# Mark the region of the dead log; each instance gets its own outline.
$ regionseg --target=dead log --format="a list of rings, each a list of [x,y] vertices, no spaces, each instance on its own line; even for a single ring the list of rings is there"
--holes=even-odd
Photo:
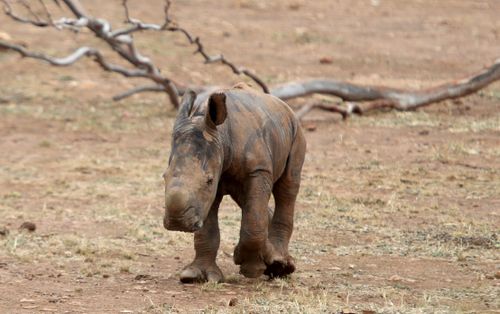
[[[497,59],[493,64],[478,72],[463,79],[422,90],[405,90],[386,87],[370,86],[364,86],[335,80],[321,79],[286,83],[275,87],[271,89],[271,94],[285,100],[317,94],[331,95],[350,102],[359,102],[356,104],[348,103],[348,107],[344,108],[337,106],[318,104],[307,105],[298,112],[299,117],[303,117],[310,111],[316,108],[340,113],[344,118],[352,113],[362,114],[366,112],[386,108],[402,111],[412,110],[448,99],[454,99],[466,96],[476,92],[496,81],[500,80],[500,59]],[[360,102],[368,102],[364,104]]]

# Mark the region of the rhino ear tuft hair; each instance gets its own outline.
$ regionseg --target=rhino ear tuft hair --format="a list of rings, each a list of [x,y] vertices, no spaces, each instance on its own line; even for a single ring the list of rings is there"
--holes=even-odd
[[[193,105],[197,95],[196,94],[193,90],[189,89],[185,91],[185,92],[180,103],[179,110],[179,115],[183,116],[184,117],[188,117],[190,114],[192,110]]]
[[[227,116],[226,95],[222,92],[217,92],[210,95],[208,102],[207,112],[206,116],[207,120],[214,124],[216,126],[222,124],[225,120]]]

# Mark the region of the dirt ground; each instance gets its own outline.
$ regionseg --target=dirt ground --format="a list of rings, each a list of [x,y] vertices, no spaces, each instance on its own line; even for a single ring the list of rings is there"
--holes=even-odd
[[[0,232],[0,304],[1,313],[216,313],[500,313],[500,83],[496,83],[471,97],[437,104],[415,112],[384,112],[342,121],[336,114],[312,113],[304,122],[318,128],[307,133],[308,149],[291,248],[298,271],[284,280],[244,279],[232,261],[232,251],[238,239],[240,211],[231,200],[224,200],[221,213],[222,242],[218,262],[228,281],[222,284],[182,285],[177,274],[193,258],[192,235],[165,231],[162,226],[163,189],[161,176],[169,154],[169,142],[175,113],[161,94],[141,94],[117,103],[110,100],[113,95],[142,82],[104,73],[88,59],[68,68],[56,68],[0,50]],[[500,56],[500,2],[496,0],[469,1],[329,0],[248,0],[194,1],[176,0],[171,14],[184,26],[202,37],[208,49],[256,71],[270,84],[301,78],[326,77],[406,88],[421,88],[472,73]],[[204,65],[180,35],[147,33],[135,36],[141,50],[163,68],[164,73],[182,82],[229,85],[244,80],[219,65]],[[87,33],[59,32],[17,24],[0,14],[0,31],[36,50],[62,56],[83,43],[105,48]],[[85,4],[93,13],[118,23],[124,19],[120,1],[85,0]],[[145,20],[161,22],[161,1],[132,1],[131,14]],[[25,221],[36,223],[36,232],[27,232],[18,228]],[[295,108],[315,98],[291,101]],[[332,64],[320,64],[322,57],[332,58]],[[55,17],[65,14],[53,8]]]

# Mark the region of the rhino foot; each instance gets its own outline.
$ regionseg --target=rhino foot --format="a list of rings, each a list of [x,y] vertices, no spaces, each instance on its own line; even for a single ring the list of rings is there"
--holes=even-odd
[[[252,251],[243,251],[239,245],[235,248],[234,259],[235,263],[240,266],[240,273],[246,277],[251,278],[257,278],[263,274],[269,276],[270,278],[283,277],[287,276],[295,271],[294,259],[287,253],[283,254],[276,250],[272,244],[268,241],[265,252],[261,253]]]
[[[196,263],[192,263],[183,269],[180,275],[180,281],[183,283],[196,283],[211,282],[215,282],[219,283],[224,281],[224,277],[222,272],[218,266],[214,263],[213,265],[206,266]]]
[[[262,256],[266,254],[258,251],[252,250],[246,250],[241,248],[240,242],[236,247],[234,253],[233,258],[236,265],[240,265],[240,273],[244,276],[248,278],[256,278],[262,275],[266,269],[266,265]]]
[[[284,259],[280,259],[272,261],[267,267],[263,274],[267,275],[271,279],[278,277],[285,277],[294,272],[295,271],[295,267],[293,259],[290,255]]]
[[[265,272],[266,266],[264,262],[260,260],[257,260],[253,261],[246,261],[240,265],[240,273],[244,276],[248,278],[256,278],[260,276]]]

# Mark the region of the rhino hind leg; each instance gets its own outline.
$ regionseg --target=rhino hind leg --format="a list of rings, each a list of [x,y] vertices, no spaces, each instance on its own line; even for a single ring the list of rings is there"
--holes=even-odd
[[[220,233],[218,223],[218,208],[223,196],[217,195],[202,229],[194,233],[195,258],[193,262],[185,267],[181,272],[180,277],[180,281],[183,283],[200,283],[209,281],[214,282],[222,282],[224,277],[222,272],[216,263],[216,257],[220,242]]]
[[[271,278],[287,276],[295,271],[295,266],[293,258],[288,254],[288,246],[293,230],[294,211],[296,199],[300,186],[300,176],[304,160],[305,150],[305,141],[302,132],[299,131],[292,147],[284,172],[275,184],[273,188],[273,193],[275,201],[275,208],[269,228],[269,239],[280,257],[269,264],[264,273]]]

